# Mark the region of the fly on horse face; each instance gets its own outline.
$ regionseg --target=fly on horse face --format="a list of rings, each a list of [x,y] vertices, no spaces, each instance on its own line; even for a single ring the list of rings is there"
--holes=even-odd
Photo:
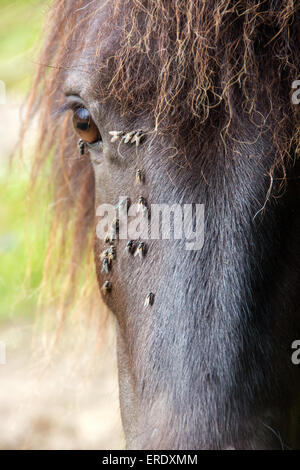
[[[300,339],[300,167],[298,159],[299,109],[291,97],[299,69],[299,9],[294,0],[207,0],[110,0],[56,0],[50,13],[37,76],[30,101],[31,111],[38,110],[41,127],[36,168],[51,154],[53,159],[53,175],[56,217],[53,232],[57,233],[57,218],[74,225],[72,279],[82,262],[82,254],[97,223],[96,209],[103,204],[116,205],[124,196],[126,209],[136,203],[141,213],[156,204],[202,204],[204,208],[204,244],[199,250],[187,250],[184,239],[122,239],[118,237],[119,221],[115,220],[107,237],[94,236],[94,255],[98,282],[102,297],[116,319],[121,412],[128,449],[279,449],[297,446],[297,406],[300,368],[291,362],[293,340]]]

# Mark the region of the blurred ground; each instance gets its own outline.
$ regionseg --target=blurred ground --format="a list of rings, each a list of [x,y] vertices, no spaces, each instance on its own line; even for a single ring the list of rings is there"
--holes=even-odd
[[[15,324],[1,325],[0,332],[0,340],[6,342],[6,365],[0,365],[0,449],[120,449],[124,447],[119,410],[116,359],[113,329],[109,328],[109,334],[104,342],[99,343],[100,333],[94,324],[68,327],[62,334],[61,340],[50,355],[45,344],[49,337],[49,331],[46,338],[39,332],[34,332],[34,342],[32,343],[33,326],[29,324]]]

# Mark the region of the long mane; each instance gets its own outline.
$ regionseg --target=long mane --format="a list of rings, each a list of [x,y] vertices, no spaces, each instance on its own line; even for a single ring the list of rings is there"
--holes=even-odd
[[[76,54],[79,58],[92,21],[106,7],[109,11],[109,22],[100,25],[93,38],[90,56],[95,76],[108,77],[95,88],[100,100],[114,100],[124,116],[151,116],[157,132],[172,134],[179,148],[184,150],[212,134],[221,136],[225,146],[235,137],[234,129],[241,113],[247,114],[260,132],[271,132],[276,160],[273,164],[283,170],[296,152],[299,138],[299,111],[291,101],[291,85],[299,72],[299,4],[292,0],[233,1],[227,0],[117,0],[113,1],[67,0],[56,0],[51,8],[43,36],[43,44],[36,76],[29,99],[28,119],[38,112],[40,129],[33,172],[34,179],[49,156],[52,162],[52,182],[55,207],[51,245],[56,237],[60,237],[60,259],[68,259],[71,284],[82,261],[82,254],[92,243],[91,229],[94,218],[94,181],[90,163],[76,155],[76,147],[69,115],[57,116],[54,111],[63,99],[62,85],[67,69],[76,66]],[[116,47],[109,53],[103,51],[102,44],[114,39],[117,33],[118,38]],[[58,229],[60,223],[68,231],[69,243],[65,242],[65,232]]]

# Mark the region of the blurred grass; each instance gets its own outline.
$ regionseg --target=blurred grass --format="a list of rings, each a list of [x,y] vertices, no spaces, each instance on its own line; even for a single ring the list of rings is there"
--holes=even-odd
[[[47,211],[48,201],[45,195],[38,200],[31,198],[28,188],[28,176],[21,163],[17,162],[7,177],[4,172],[0,177],[0,218],[1,222],[0,231],[0,321],[6,319],[17,316],[31,315],[35,310],[39,292],[45,255],[48,230]]]
[[[26,164],[18,159],[16,155],[11,168],[8,172],[9,155],[0,153],[0,322],[12,317],[30,315],[35,311],[38,294],[38,289],[41,281],[47,234],[47,196],[30,200],[28,193],[29,178],[28,161],[31,155],[26,155]],[[10,122],[3,119],[10,109],[10,103],[21,103],[27,94],[35,69],[33,48],[39,36],[47,7],[47,2],[38,0],[20,0],[16,1],[0,0],[0,80],[5,82],[7,93],[7,105],[0,105],[0,134],[2,138],[0,145],[6,149],[7,134],[12,135],[11,140],[15,139],[17,129],[19,125],[17,111],[15,121]]]
[[[32,71],[34,67],[34,56],[32,51],[41,30],[47,8],[46,2],[39,0],[20,0],[16,1],[0,0],[0,80],[5,82],[8,93],[27,93],[32,75]]]

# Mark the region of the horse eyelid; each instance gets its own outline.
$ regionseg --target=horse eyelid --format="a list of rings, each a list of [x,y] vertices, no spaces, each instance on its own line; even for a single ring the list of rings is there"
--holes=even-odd
[[[52,113],[52,116],[55,117],[59,116],[70,110],[74,111],[78,108],[83,107],[85,108],[85,106],[77,102],[66,102]]]

